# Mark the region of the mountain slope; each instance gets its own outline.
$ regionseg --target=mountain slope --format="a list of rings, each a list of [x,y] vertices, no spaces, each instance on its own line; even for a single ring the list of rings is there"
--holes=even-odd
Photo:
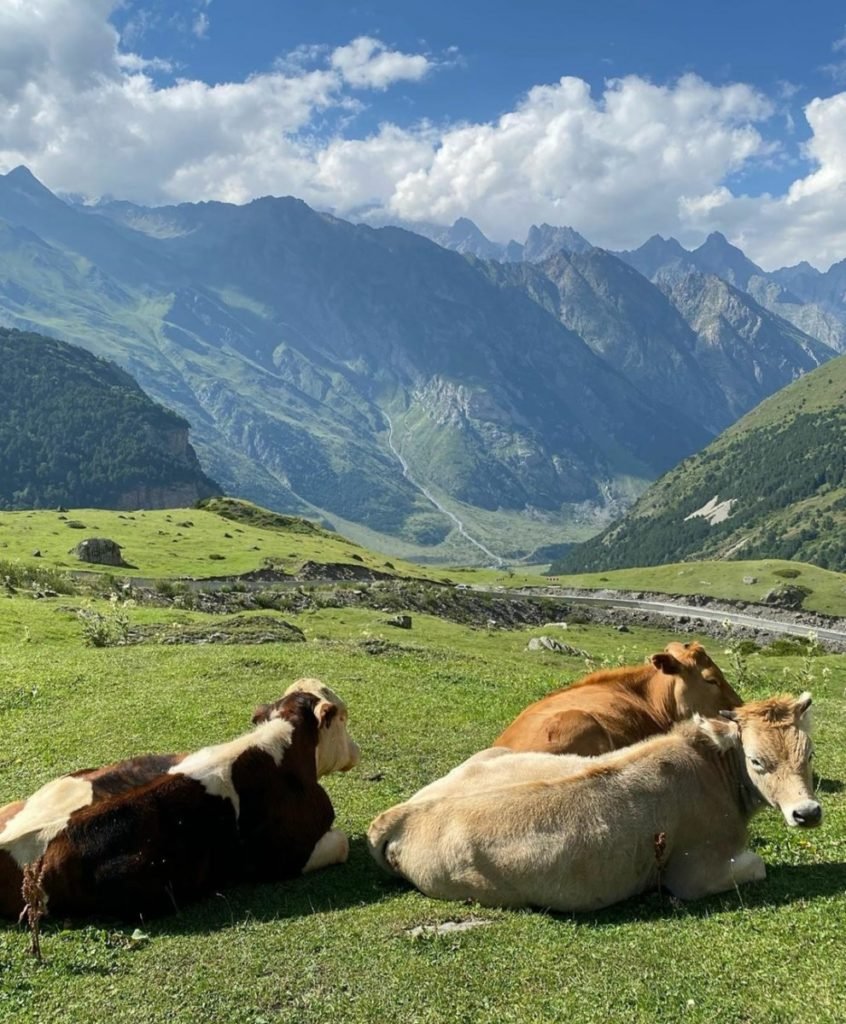
[[[221,492],[219,486],[204,473],[188,440],[188,422],[150,400],[127,373],[82,349],[39,335],[0,328],[0,388],[4,397],[0,410],[0,509],[35,508],[64,504],[116,508],[184,506]]]
[[[846,351],[846,263],[835,264],[825,275],[806,263],[768,273],[749,260],[740,249],[730,244],[722,234],[714,231],[698,249],[687,251],[675,240],[654,235],[638,249],[616,254],[652,281],[672,282],[683,278],[692,271],[713,275],[749,295],[761,306],[792,324],[804,333],[839,352]]]
[[[605,250],[592,248],[585,252],[560,252],[539,263],[491,267],[490,272],[498,281],[521,287],[583,339],[602,359],[620,370],[656,409],[655,415],[666,415],[670,405],[674,422],[693,421],[713,436],[770,394],[831,357],[834,352],[758,305],[747,295],[714,276],[679,266],[677,274],[661,269],[654,284],[628,264]],[[552,291],[540,279],[542,275],[555,287]],[[684,395],[683,405],[668,396]]]
[[[623,519],[596,537],[572,549],[552,570],[558,572],[592,571],[704,558],[793,558],[840,571],[846,570],[846,357],[840,357],[810,373],[762,403],[700,453],[687,459],[654,484]]]
[[[15,326],[45,329],[121,362],[148,392],[190,419],[203,462],[226,489],[275,508],[327,518],[346,531],[356,523],[370,544],[436,546],[455,559],[474,554],[458,535],[456,519],[502,541],[499,551],[511,558],[537,545],[584,537],[593,516],[639,492],[651,478],[708,439],[703,429],[684,419],[669,436],[654,422],[649,400],[554,317],[519,290],[492,281],[474,262],[403,230],[355,225],[315,212],[296,199],[264,199],[240,207],[210,202],[149,210],[122,203],[89,209],[62,204],[23,170],[0,178],[0,317]],[[438,508],[414,482],[419,481],[455,518]],[[410,467],[406,477],[398,452]]]

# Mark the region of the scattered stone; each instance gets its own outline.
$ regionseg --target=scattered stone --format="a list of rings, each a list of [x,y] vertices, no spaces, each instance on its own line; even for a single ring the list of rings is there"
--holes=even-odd
[[[556,628],[564,630],[568,629],[568,623],[564,621],[560,621],[558,622],[549,622],[545,623],[543,628]]]
[[[631,631],[629,627],[625,624],[621,624],[616,627],[616,631],[620,633],[630,633]]]
[[[770,590],[763,598],[763,603],[774,607],[795,610],[800,609],[806,597],[811,592],[805,587],[794,584],[787,584]]]
[[[69,520],[65,523],[67,527],[73,529],[87,529],[84,523],[77,520]]]
[[[758,578],[754,576],[745,576],[741,579],[743,583],[749,585],[753,585],[758,583]]]
[[[233,539],[233,535],[229,532],[225,532],[223,536],[227,539]]]
[[[253,645],[275,643],[306,642],[306,637],[302,630],[278,616],[266,615],[241,615],[220,621],[212,625],[192,624],[169,628],[164,632],[157,630],[141,636],[141,640],[152,640],[165,645],[191,644],[195,645],[218,644],[240,644]]]
[[[69,510],[65,507],[61,505],[56,508],[57,513],[67,513]]]
[[[219,561],[221,560],[225,560],[225,556],[218,553],[212,553],[207,556],[211,560]]]
[[[529,641],[526,649],[530,651],[544,650],[569,656],[588,657],[587,652],[564,643],[552,637],[544,636],[538,637],[533,637]]]
[[[412,617],[407,614],[397,614],[386,620],[385,619],[385,624],[399,628],[406,629],[412,629]]]
[[[362,556],[356,553],[348,553],[348,557],[354,560],[359,562],[363,562]]]
[[[413,938],[428,936],[438,936],[444,934],[468,931],[473,929],[492,925],[494,921],[475,918],[471,918],[461,921],[445,921],[437,924],[425,925],[419,925],[406,930],[405,934]]]
[[[393,579],[392,575],[368,567],[364,565],[356,565],[341,563],[319,563],[312,561],[307,561],[302,566],[297,574],[297,578],[304,581],[341,580],[389,580]]]
[[[42,557],[42,554],[40,549],[36,549],[32,551],[32,557],[38,558]]]
[[[110,539],[93,537],[83,540],[70,552],[83,562],[124,567],[132,567],[122,558],[122,546]]]
[[[189,520],[185,520],[176,524],[178,526],[185,528],[189,528],[194,526],[193,522]]]
[[[376,772],[369,775],[365,776],[365,781],[372,782],[379,782],[383,780],[385,776],[383,772]]]

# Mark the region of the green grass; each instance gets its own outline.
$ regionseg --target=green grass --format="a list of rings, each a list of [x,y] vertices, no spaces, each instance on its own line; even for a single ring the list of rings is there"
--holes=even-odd
[[[100,509],[74,509],[64,513],[43,510],[0,513],[0,559],[64,570],[101,569],[79,561],[70,551],[85,537],[108,537],[123,546],[123,559],[135,568],[110,570],[122,576],[159,577],[189,576],[204,577],[238,574],[260,568],[267,558],[287,572],[296,572],[305,561],[338,562],[364,566],[384,572],[432,578],[443,577],[443,572],[430,572],[408,563],[371,552],[346,539],[292,517],[275,516],[249,503],[226,500],[219,506],[225,514],[197,508],[122,512]],[[241,506],[242,520],[232,520],[232,505]],[[82,523],[84,528],[70,528],[68,522]],[[41,550],[40,558],[33,557],[34,550]]]
[[[546,581],[560,585],[592,589],[609,588],[632,591],[653,591],[673,595],[700,594],[720,598],[760,602],[771,589],[790,583],[806,586],[811,590],[803,605],[804,609],[837,616],[846,616],[846,574],[826,570],[806,563],[774,559],[770,560],[689,562],[595,573],[555,576]],[[755,577],[757,582],[752,584],[743,583],[744,577]],[[779,574],[789,572],[790,578]]]
[[[25,794],[61,772],[146,751],[193,749],[242,732],[256,703],[276,697],[298,675],[317,675],[341,692],[351,707],[351,730],[363,749],[362,763],[355,771],[327,780],[339,820],[353,840],[350,863],[290,883],[238,888],[141,928],[148,938],[133,942],[131,925],[47,923],[42,966],[26,956],[27,937],[18,927],[0,924],[0,1020],[22,1024],[56,1022],[297,1022],[558,1022],[816,1022],[842,1021],[846,982],[842,945],[846,919],[846,802],[838,781],[846,775],[845,657],[814,658],[818,769],[827,821],[814,833],[789,832],[775,813],[763,815],[753,824],[753,843],[768,864],[769,879],[731,894],[685,906],[653,893],[600,913],[578,916],[484,910],[476,906],[432,901],[380,873],[365,851],[362,835],[373,816],[488,743],[527,702],[585,671],[580,659],[524,652],[530,632],[487,632],[416,614],[411,632],[387,628],[380,613],[363,609],[320,610],[291,618],[307,635],[308,643],[262,646],[85,648],[74,609],[83,602],[74,596],[43,600],[0,598],[0,802]],[[636,661],[667,643],[669,634],[636,629],[623,639],[610,628],[572,626],[566,638],[598,659]],[[740,688],[749,696],[800,687],[806,666],[797,657],[749,657],[756,681]],[[472,917],[493,923],[461,934],[411,938],[411,926]],[[198,613],[141,607],[128,610],[133,623],[215,621]],[[368,655],[361,642],[380,636],[396,645],[388,654]]]

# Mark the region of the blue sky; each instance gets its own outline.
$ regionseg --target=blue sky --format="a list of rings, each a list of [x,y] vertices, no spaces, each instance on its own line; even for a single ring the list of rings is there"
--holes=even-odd
[[[806,5],[756,0],[695,4],[609,0],[549,3],[459,0],[280,3],[264,0],[28,0],[0,5],[0,141],[0,171],[25,162],[50,187],[95,198],[107,194],[149,203],[216,198],[240,203],[262,194],[295,194],[338,215],[409,222],[471,216],[492,238],[523,238],[531,222],[568,223],[607,247],[631,247],[656,231],[695,245],[711,230],[722,230],[767,267],[807,259],[823,267],[846,253],[846,5],[823,0]]]
[[[308,3],[282,3],[271,0],[213,0],[212,4],[135,1],[115,13],[113,20],[122,27],[146,11],[151,26],[139,36],[137,48],[142,55],[171,57],[189,75],[211,83],[243,80],[247,75],[271,68],[280,57],[306,44],[333,48],[361,35],[373,36],[404,52],[428,52],[443,62],[441,69],[421,82],[396,88],[371,98],[346,134],[364,136],[386,119],[406,127],[421,119],[486,121],[510,109],[519,96],[535,85],[557,81],[562,75],[578,76],[599,91],[606,79],[634,74],[667,83],[690,71],[713,83],[747,82],[777,99],[787,115],[774,132],[800,160],[799,144],[811,134],[801,112],[805,103],[846,83],[846,52],[839,59],[832,45],[846,34],[846,3],[823,0],[802,7],[793,0],[708,0],[707,4],[660,0],[565,0],[559,2],[492,0],[372,0],[360,4],[330,0]],[[744,186],[753,194],[786,187],[795,175],[791,170],[760,166],[743,176]],[[206,14],[206,27],[200,37],[190,30],[199,14]]]

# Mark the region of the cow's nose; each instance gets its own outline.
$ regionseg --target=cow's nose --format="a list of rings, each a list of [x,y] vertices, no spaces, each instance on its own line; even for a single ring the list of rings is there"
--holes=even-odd
[[[822,817],[822,809],[820,804],[816,802],[809,802],[793,810],[792,816],[797,825],[804,827],[813,827],[820,824]]]

